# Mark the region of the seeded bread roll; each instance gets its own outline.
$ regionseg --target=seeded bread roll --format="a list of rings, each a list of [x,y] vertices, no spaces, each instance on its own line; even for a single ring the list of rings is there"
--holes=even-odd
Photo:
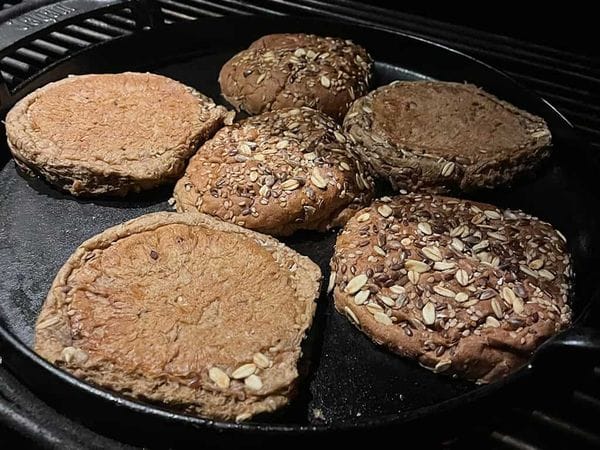
[[[258,413],[275,410],[289,402],[298,376],[296,365],[300,355],[300,344],[312,321],[321,278],[318,266],[274,239],[200,214],[161,213],[146,215],[109,229],[83,243],[67,261],[55,278],[36,325],[35,351],[48,360],[84,380],[137,399],[161,403],[170,408],[211,418],[245,420]]]
[[[519,211],[500,210],[490,205],[445,197],[410,194],[391,198],[383,198],[357,213],[347,224],[337,241],[331,265],[332,273],[329,288],[333,290],[336,308],[374,341],[403,356],[417,360],[423,366],[436,372],[446,372],[483,383],[496,381],[526,364],[531,353],[547,339],[570,325],[571,313],[568,298],[572,275],[564,237],[550,225]]]
[[[309,106],[323,112],[341,122],[351,102],[367,92],[372,74],[372,60],[363,48],[347,40],[304,34],[275,34],[265,36],[256,41],[247,49],[237,54],[224,65],[219,76],[219,81],[223,95],[236,109],[242,109],[252,114],[289,107]]]
[[[373,191],[372,179],[363,172],[361,164],[355,156],[354,144],[341,132],[341,128],[330,118],[314,110],[305,107],[293,109],[289,108],[262,114],[224,128],[202,147],[191,160],[184,175],[175,186],[174,195],[177,211],[200,211],[239,225],[273,235],[288,235],[299,229],[325,230],[345,223],[352,214],[369,202]]]
[[[8,143],[16,164],[30,175],[40,175],[52,184],[77,196],[113,195],[122,196],[174,181],[181,176],[187,160],[205,140],[221,127],[228,116],[227,110],[193,89],[169,78],[149,73],[123,73],[113,74],[73,76],[47,85],[33,92],[17,103],[5,118]]]
[[[344,129],[361,144],[359,156],[378,175],[389,180],[394,188],[435,193],[443,193],[460,190],[466,191],[482,188],[490,188],[510,182],[516,177],[530,170],[550,154],[551,133],[542,118],[532,115],[496,98],[473,85],[456,83],[428,82],[396,82],[375,90],[354,102],[344,121]]]

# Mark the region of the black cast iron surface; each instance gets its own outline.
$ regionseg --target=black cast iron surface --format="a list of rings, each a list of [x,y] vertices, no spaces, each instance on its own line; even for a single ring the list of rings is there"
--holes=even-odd
[[[289,423],[301,423],[311,419],[318,423],[322,416],[326,421],[357,420],[398,412],[411,411],[472,390],[475,386],[432,375],[413,364],[407,364],[376,348],[330,308],[322,305],[313,334],[325,336],[322,344],[318,336],[309,341],[312,347],[313,370],[304,386],[311,382],[312,404],[306,405],[306,394],[286,413],[273,419]],[[167,209],[168,190],[137,199],[133,211],[129,202],[124,209],[119,202],[80,202],[57,193],[40,181],[29,182],[17,175],[10,162],[0,174],[1,191],[10,194],[0,198],[0,209],[7,207],[16,220],[12,226],[0,218],[0,232],[24,244],[15,253],[23,264],[20,276],[12,271],[2,281],[13,288],[13,307],[6,307],[7,317],[18,317],[14,326],[26,342],[30,342],[33,321],[54,273],[79,242],[110,225],[150,210]],[[386,57],[384,49],[376,49],[354,36],[363,33],[358,29],[346,29],[345,33],[362,43],[387,64],[378,64],[379,83],[396,78],[413,77],[415,68],[425,76],[474,81],[519,105],[549,118],[557,135],[559,155],[535,179],[520,184],[514,189],[483,197],[496,203],[523,208],[554,222],[569,236],[584,266],[593,268],[596,245],[593,234],[596,219],[582,207],[593,199],[584,195],[584,188],[570,170],[573,153],[578,150],[569,138],[569,131],[560,118],[529,94],[521,92],[510,83],[465,60],[419,52],[410,46],[400,46],[398,54]],[[161,44],[143,41],[154,49],[151,55],[145,54],[146,63],[138,66],[136,58],[126,58],[128,51],[145,52],[135,40],[117,56],[114,48],[103,55],[99,52],[82,57],[45,75],[40,84],[71,71],[122,70],[126,59],[137,68],[148,68],[181,80],[216,98],[218,92],[214,78],[220,63],[234,51],[268,29],[259,23],[257,29],[245,30],[245,36],[224,37],[226,49],[212,54],[202,48],[207,44],[197,37],[191,28],[175,37],[154,36]],[[330,233],[325,239],[329,247],[323,245],[322,236],[303,232],[288,242],[300,251],[318,260],[323,268],[327,264],[334,236]],[[166,64],[160,61],[164,55],[161,46],[182,49],[179,62]],[[47,268],[34,281],[30,276],[32,259]],[[589,298],[592,286],[584,276],[580,286],[581,298]],[[309,24],[279,23],[274,26],[284,30]],[[40,241],[34,246],[25,244],[27,235]],[[190,39],[201,49],[190,55]],[[395,56],[402,59],[401,66],[408,67],[414,72],[400,70]],[[428,59],[435,59],[439,65],[427,68]],[[100,62],[105,55],[114,55],[107,64]],[[466,75],[460,75],[472,65],[476,67]],[[6,249],[2,247],[0,257],[4,258]],[[337,25],[341,35],[344,26]],[[35,305],[25,306],[32,299]],[[333,24],[328,29],[337,30]]]

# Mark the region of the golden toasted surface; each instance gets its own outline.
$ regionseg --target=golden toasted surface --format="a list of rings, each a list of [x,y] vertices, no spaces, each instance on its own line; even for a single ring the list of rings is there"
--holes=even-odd
[[[568,296],[572,275],[564,238],[547,223],[518,211],[501,210],[491,205],[439,196],[410,194],[391,198],[383,198],[357,213],[348,223],[338,238],[331,266],[330,288],[334,290],[336,308],[347,316],[373,340],[404,356],[416,359],[424,366],[438,372],[444,371],[482,382],[495,381],[525,364],[530,354],[544,341],[570,324],[571,317]]]
[[[306,34],[276,34],[265,36],[251,44],[249,48],[237,54],[224,65],[219,76],[219,80],[223,94],[232,105],[253,114],[289,107],[308,106],[319,110],[338,120],[342,119],[352,101],[367,92],[372,74],[372,60],[364,49],[350,41],[329,37],[323,37]]]
[[[190,161],[185,173],[175,187],[174,195],[178,211],[200,211],[245,227],[276,235],[288,235],[298,229],[312,229],[323,230],[343,224],[356,210],[369,201],[373,191],[372,179],[363,171],[360,161],[356,158],[354,145],[331,118],[309,108],[288,108],[261,114],[224,128],[202,147]]]
[[[7,114],[7,133],[9,144],[16,160],[28,168],[45,175],[48,180],[78,195],[111,192],[122,194],[130,190],[146,188],[178,176],[183,169],[186,161],[201,143],[222,125],[227,111],[193,89],[167,77],[146,73],[111,74],[75,76],[51,83],[25,97]]]
[[[465,190],[484,187],[490,187],[509,182],[519,175],[534,167],[549,154],[551,135],[543,119],[530,114],[496,98],[473,85],[456,83],[455,82],[396,82],[379,88],[354,102],[344,121],[344,128],[360,145],[360,157],[379,175],[389,179],[395,188],[443,193],[458,189]]]
[[[321,272],[316,265],[270,238],[197,214],[158,213],[145,216],[109,230],[84,243],[68,261],[55,280],[36,326],[36,351],[52,362],[91,382],[140,398],[161,401],[170,406],[213,417],[243,419],[262,411],[272,410],[286,403],[297,376],[296,363],[300,353],[299,345],[312,320]]]

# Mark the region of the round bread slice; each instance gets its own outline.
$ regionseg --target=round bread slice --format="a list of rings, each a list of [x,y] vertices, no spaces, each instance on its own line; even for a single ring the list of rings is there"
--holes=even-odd
[[[491,205],[439,196],[410,194],[391,198],[383,198],[357,213],[347,224],[337,241],[331,265],[332,272],[329,287],[334,290],[335,307],[374,341],[403,356],[418,360],[421,365],[436,372],[445,372],[483,383],[496,381],[526,364],[532,352],[547,339],[570,325],[571,313],[568,298],[572,275],[564,237],[550,225],[519,211],[501,210]]]
[[[16,104],[9,112],[6,118],[8,144],[17,165],[30,174],[38,174],[54,185],[77,196],[90,196],[106,194],[122,196],[174,181],[181,176],[188,159],[198,147],[229,119],[227,110],[193,89],[167,77],[147,73],[110,74],[73,76],[47,85],[31,93]]]
[[[236,109],[242,109],[252,114],[289,107],[308,106],[321,111],[341,122],[351,102],[367,92],[372,74],[372,60],[364,49],[348,40],[304,34],[275,34],[265,36],[254,42],[249,48],[238,53],[222,67],[219,77],[219,81],[223,95]]]
[[[480,188],[491,188],[511,181],[519,175],[533,168],[550,153],[551,134],[543,119],[521,110],[469,84],[424,81],[420,82],[396,82],[379,88],[354,102],[344,121],[344,128],[361,146],[360,156],[376,174],[389,180],[395,189],[418,190],[433,193],[442,193],[460,190],[467,191]]]
[[[355,146],[341,131],[340,127],[330,118],[312,109],[305,107],[268,112],[245,120],[222,129],[198,151],[191,160],[184,175],[176,184],[174,195],[177,211],[200,211],[239,225],[273,235],[288,235],[299,229],[325,230],[345,223],[351,215],[370,201],[373,190],[372,179],[363,171],[361,163],[355,156]]]
[[[293,393],[298,374],[296,366],[301,353],[300,344],[312,321],[322,275],[317,265],[274,239],[197,213],[183,214],[161,212],[143,216],[107,230],[83,243],[59,271],[52,285],[36,324],[35,351],[46,359],[86,381],[137,399],[160,403],[167,407],[211,418],[245,420],[258,413],[274,410],[286,404]]]

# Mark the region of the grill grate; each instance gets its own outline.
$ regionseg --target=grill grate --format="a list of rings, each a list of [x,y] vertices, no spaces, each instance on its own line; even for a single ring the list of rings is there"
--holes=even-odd
[[[572,53],[545,46],[404,13],[375,7],[350,0],[335,0],[328,3],[316,0],[256,0],[251,3],[239,0],[157,0],[166,24],[226,15],[271,14],[313,15],[408,32],[453,47],[497,67],[540,94],[565,114],[591,143],[594,148],[600,150],[600,59]],[[529,404],[503,410],[488,419],[490,423],[476,425],[448,442],[449,448],[503,448],[507,449],[574,448],[600,448],[600,436],[597,431],[597,419],[600,415],[600,367],[596,367],[573,388],[542,387],[541,391],[552,392],[551,396],[538,396]],[[64,27],[32,42],[0,60],[0,73],[10,89],[16,89],[46,66],[86,47],[131,34],[137,26],[131,10],[127,8],[101,14]],[[52,437],[76,444],[84,435],[87,443],[94,439],[90,431],[73,431],[78,426],[64,418],[62,425],[54,425]],[[28,403],[21,411],[37,421],[41,417],[55,417],[56,413],[46,405],[36,400],[22,387],[14,387]],[[19,419],[10,426],[33,436],[41,428],[34,423],[28,426],[25,419]],[[18,384],[0,367],[0,378],[5,386]],[[5,399],[0,392],[0,417],[5,415],[5,401],[17,403],[19,397]],[[2,9],[11,7],[19,1],[1,3]],[[104,438],[97,437],[96,443],[101,446]]]

